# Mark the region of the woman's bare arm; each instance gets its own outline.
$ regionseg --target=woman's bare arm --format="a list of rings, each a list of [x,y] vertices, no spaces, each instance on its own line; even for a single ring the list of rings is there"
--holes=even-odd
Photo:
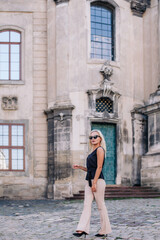
[[[73,165],[73,169],[80,169],[86,172],[87,172],[87,168],[80,165]]]

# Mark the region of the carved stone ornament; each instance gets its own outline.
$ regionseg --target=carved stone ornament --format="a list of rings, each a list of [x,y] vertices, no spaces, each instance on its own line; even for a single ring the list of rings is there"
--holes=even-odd
[[[101,75],[102,73],[103,79],[100,83],[100,87],[104,88],[103,89],[103,96],[106,96],[110,94],[112,90],[112,85],[114,84],[109,81],[111,81],[110,78],[112,76],[113,72],[113,68],[110,66],[110,62],[108,61],[106,61],[102,67],[100,71]]]
[[[5,110],[17,110],[18,108],[18,98],[15,96],[7,96],[9,97],[6,96],[4,97],[2,97],[2,109]]]
[[[110,67],[110,62],[108,61],[106,61],[102,67],[100,71],[101,75],[102,74],[104,78],[103,80],[107,80],[110,81],[110,78],[113,73],[113,70],[111,66]]]
[[[109,61],[108,61],[106,62],[105,62],[100,71],[103,77],[103,80],[99,83],[99,87],[93,89],[89,89],[87,92],[89,98],[89,102],[90,114],[94,116],[94,117],[113,118],[117,118],[118,116],[118,100],[120,96],[120,94],[116,89],[114,86],[114,82],[111,81],[110,77],[112,76],[113,72],[113,70],[111,66]],[[103,112],[97,112],[96,109],[96,100],[102,97],[105,97],[111,99],[109,100],[113,101],[113,113]]]
[[[134,15],[142,17],[144,13],[146,10],[146,8],[150,6],[150,0],[131,0],[131,9]]]
[[[69,0],[54,0],[56,4],[65,3],[65,2],[69,2]]]

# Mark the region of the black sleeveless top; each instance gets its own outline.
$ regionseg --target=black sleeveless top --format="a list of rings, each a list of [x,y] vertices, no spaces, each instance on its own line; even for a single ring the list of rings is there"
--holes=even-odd
[[[88,180],[90,188],[92,185],[91,179],[95,179],[94,178],[97,168],[97,150],[99,147],[95,149],[92,153],[88,155],[86,162],[87,170],[86,180]],[[102,171],[101,172],[99,178],[104,179],[104,177]],[[104,161],[103,164],[104,166]]]

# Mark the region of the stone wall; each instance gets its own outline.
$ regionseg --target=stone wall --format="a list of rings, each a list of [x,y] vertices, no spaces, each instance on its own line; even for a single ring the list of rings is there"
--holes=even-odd
[[[141,178],[141,182],[142,186],[147,186],[151,187],[156,188],[159,190],[160,190],[160,153],[151,153],[144,156],[142,157],[142,161]]]
[[[1,16],[0,21],[0,29],[8,28],[17,29],[22,32],[22,78],[19,85],[18,83],[6,84],[0,82],[1,92],[4,96],[8,96],[12,95],[17,97],[18,101],[18,105],[17,110],[6,110],[0,109],[0,121],[9,123],[24,123],[26,128],[26,149],[25,160],[26,168],[24,172],[6,172],[0,171],[1,184],[0,197],[15,198],[41,198],[46,196],[47,172],[47,129],[46,118],[43,112],[47,105],[47,11],[46,0],[20,1],[8,1],[0,0],[0,12]],[[2,102],[2,94],[0,100]]]

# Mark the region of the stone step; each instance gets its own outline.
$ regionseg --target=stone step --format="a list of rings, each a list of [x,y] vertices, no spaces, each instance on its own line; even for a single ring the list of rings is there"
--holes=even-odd
[[[151,188],[152,187],[144,187],[136,186],[132,187],[122,186],[106,186],[105,193],[105,198],[107,199],[118,198],[116,199],[127,198],[153,198],[160,197],[160,192],[156,190]],[[65,198],[68,199],[73,200],[80,199],[84,199],[84,191],[80,190],[78,194],[74,194],[73,197]]]
[[[118,192],[120,193],[114,192],[108,192],[104,194],[107,195],[113,195],[111,196],[117,195],[121,196],[122,195],[132,195],[136,196],[144,194],[142,195],[159,195],[160,197],[160,193],[156,192]],[[77,196],[84,196],[84,194],[82,193],[78,193],[80,194],[74,194],[75,198]]]
[[[132,196],[126,195],[118,196],[120,195],[110,196],[112,195],[108,196],[110,195],[106,196],[105,194],[105,199],[117,199],[132,198],[160,198],[160,195],[146,195]],[[67,197],[66,200],[83,200],[84,198],[84,196],[79,196],[75,197]]]
[[[133,193],[131,192],[135,193],[133,192],[138,193],[142,193],[140,192],[149,193],[147,192],[154,193],[158,193],[158,191],[149,189],[147,190],[129,190],[131,189],[127,190],[129,189],[124,190],[118,189],[117,190],[113,189],[107,190],[109,189],[105,190],[105,193],[111,192],[112,193],[117,192],[115,193],[120,192],[118,193],[124,192]],[[84,191],[81,191],[78,193],[83,194],[84,194]]]

